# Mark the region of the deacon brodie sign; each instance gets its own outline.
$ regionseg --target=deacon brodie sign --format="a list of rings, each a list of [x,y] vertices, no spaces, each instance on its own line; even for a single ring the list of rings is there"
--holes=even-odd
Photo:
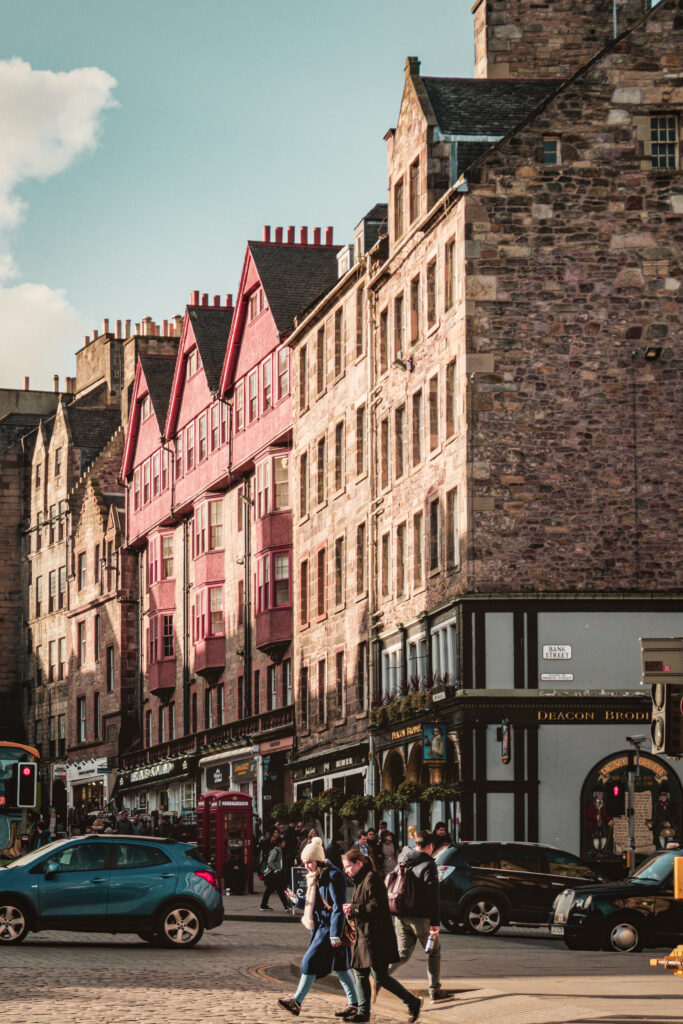
[[[650,710],[584,709],[575,710],[537,710],[537,722],[542,723],[569,724],[581,723],[586,724],[640,723],[646,723],[650,721]]]

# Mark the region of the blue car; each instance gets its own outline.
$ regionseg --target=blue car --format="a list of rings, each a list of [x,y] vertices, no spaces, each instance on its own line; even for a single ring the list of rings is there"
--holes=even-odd
[[[196,847],[170,839],[112,835],[88,835],[58,841],[35,850],[0,869],[0,946],[19,943],[32,931],[51,929],[111,933],[131,932],[148,942],[173,948],[186,948],[197,944],[205,929],[217,928],[223,921],[224,911],[218,879]]]

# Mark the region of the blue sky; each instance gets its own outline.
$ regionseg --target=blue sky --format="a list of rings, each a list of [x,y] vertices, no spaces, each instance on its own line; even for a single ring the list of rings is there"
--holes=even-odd
[[[336,241],[351,241],[353,226],[374,203],[386,199],[386,155],[383,134],[396,123],[406,55],[420,56],[424,74],[469,77],[473,70],[473,32],[470,0],[348,0],[344,5],[310,0],[196,0],[5,0],[0,7],[0,132],[19,141],[0,162],[0,341],[4,370],[0,385],[14,387],[29,373],[32,387],[51,387],[52,373],[74,374],[73,353],[103,318],[138,321],[148,314],[158,321],[182,312],[191,289],[223,294],[236,291],[247,238],[260,238],[262,225],[334,225]]]

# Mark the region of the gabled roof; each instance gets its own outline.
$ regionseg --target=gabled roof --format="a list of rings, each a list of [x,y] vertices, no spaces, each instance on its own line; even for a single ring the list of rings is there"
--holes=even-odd
[[[20,438],[32,432],[39,425],[41,417],[40,413],[9,413],[0,419],[0,452],[4,451]]]
[[[220,307],[189,306],[187,311],[202,361],[209,389],[213,395],[218,389],[229,334],[234,312],[234,308]]]
[[[561,84],[561,80],[520,80],[436,78],[420,76],[433,109],[439,129],[445,134],[467,136],[502,136],[510,131]]]
[[[120,425],[121,418],[119,409],[81,408],[75,403],[68,406],[63,406],[73,446],[81,450],[98,452],[107,444]]]
[[[371,222],[379,222],[386,221],[388,217],[388,203],[376,203],[364,216],[359,223],[370,221]]]
[[[165,424],[176,362],[175,356],[154,356],[147,355],[138,357],[147,386],[153,410],[161,433]]]

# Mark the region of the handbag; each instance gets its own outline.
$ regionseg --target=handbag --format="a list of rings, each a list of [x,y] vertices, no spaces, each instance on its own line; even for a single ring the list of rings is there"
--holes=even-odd
[[[341,943],[341,947],[354,947],[357,937],[357,925],[344,914],[344,926],[342,930]],[[319,893],[321,900],[328,911],[332,911],[332,908],[323,897],[321,893]]]

